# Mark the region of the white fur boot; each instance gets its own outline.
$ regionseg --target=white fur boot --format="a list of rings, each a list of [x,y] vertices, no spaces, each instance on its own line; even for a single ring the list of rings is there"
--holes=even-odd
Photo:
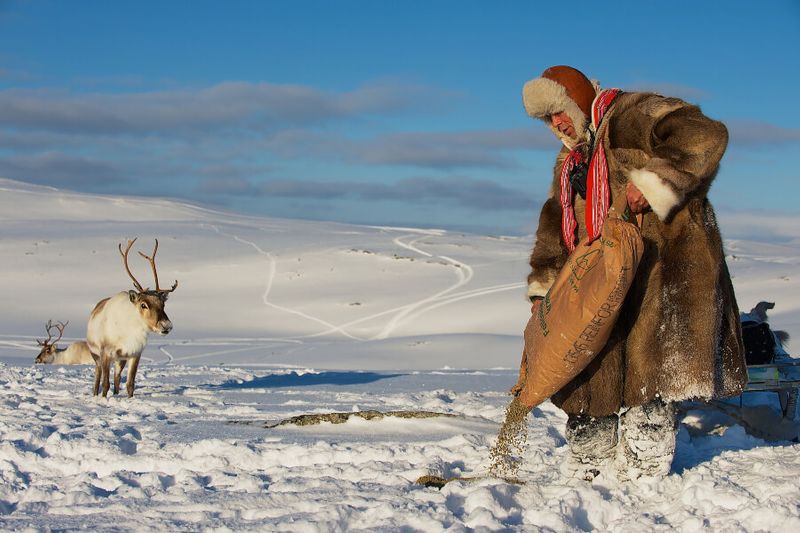
[[[614,415],[606,417],[594,417],[579,415],[570,415],[567,422],[566,431],[566,439],[570,450],[561,468],[562,474],[566,477],[576,478],[589,481],[609,470],[613,465],[618,439],[618,417]]]
[[[616,459],[618,476],[621,481],[635,480],[641,477],[663,477],[669,474],[675,451],[677,428],[677,419],[675,405],[657,400],[641,406],[632,407],[620,416],[620,441],[617,448]]]

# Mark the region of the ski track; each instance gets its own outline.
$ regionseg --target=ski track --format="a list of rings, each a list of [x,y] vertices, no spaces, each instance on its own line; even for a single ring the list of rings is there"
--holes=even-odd
[[[517,283],[505,286],[500,286],[497,288],[488,288],[485,290],[479,290],[473,291],[469,294],[455,294],[441,301],[434,302],[434,303],[419,310],[409,320],[417,318],[423,314],[440,307],[463,300],[510,290],[516,290],[525,287],[525,283]]]
[[[259,247],[256,243],[226,232],[214,225],[208,225],[218,234],[231,238],[240,243],[251,247],[258,253],[266,257],[269,265],[265,290],[261,299],[266,305],[278,310],[300,316],[308,320],[324,325],[327,329],[311,334],[281,340],[316,338],[337,333],[356,341],[383,340],[390,337],[397,328],[414,320],[426,312],[448,304],[466,299],[519,288],[521,283],[508,284],[475,289],[456,294],[450,294],[470,283],[474,276],[474,269],[464,262],[444,255],[435,255],[416,246],[417,242],[427,237],[436,236],[431,234],[408,234],[393,238],[392,242],[397,246],[428,258],[436,258],[442,260],[455,269],[457,280],[450,286],[438,292],[414,302],[359,318],[340,325],[336,325],[322,319],[297,310],[279,305],[269,300],[277,269],[277,261],[273,255]],[[346,328],[380,318],[396,313],[375,336],[367,338],[360,337],[349,332]],[[385,232],[392,229],[382,228]],[[405,241],[410,237],[414,238],[409,241]]]
[[[475,289],[441,297],[431,308],[446,305],[452,302],[467,299],[473,297],[486,295],[524,287],[524,283],[516,282],[518,283],[504,284]],[[341,327],[348,327],[362,323],[389,314],[401,311],[414,304],[412,303],[389,309],[345,323]],[[426,312],[429,308],[418,311],[418,315]],[[320,336],[327,332],[322,332],[311,336]]]
[[[40,351],[37,348],[33,347],[28,344],[24,343],[24,341],[15,341],[0,341],[0,345],[8,346],[33,351],[31,352],[36,352]]]
[[[358,342],[388,339],[397,328],[414,320],[428,312],[446,305],[468,299],[521,288],[524,283],[513,283],[490,286],[458,292],[454,292],[470,283],[474,276],[474,269],[464,262],[444,255],[436,255],[418,247],[416,243],[425,238],[436,237],[438,234],[407,234],[391,239],[394,245],[424,257],[440,259],[454,269],[457,279],[453,284],[440,291],[416,301],[378,312],[338,325],[300,311],[276,304],[269,298],[277,273],[277,260],[273,255],[253,242],[228,232],[213,224],[202,224],[218,234],[252,248],[267,260],[268,270],[262,300],[266,306],[324,325],[326,329],[312,334],[285,338],[237,339],[248,345],[175,357],[169,351],[169,347],[193,345],[212,346],[214,341],[198,339],[188,340],[184,339],[161,343],[157,348],[167,358],[158,364],[172,364],[216,356],[272,347],[277,344],[263,344],[263,342],[284,343],[303,343],[302,339],[311,339],[338,333]],[[368,338],[360,337],[349,332],[347,328],[387,316],[393,315],[383,326],[379,333]],[[37,351],[25,343],[28,337],[0,340],[0,344]],[[217,344],[229,347],[236,339],[220,339]]]
[[[267,338],[234,338],[230,339],[176,339],[170,342],[161,342],[156,349],[166,356],[166,360],[157,360],[152,357],[143,356],[142,361],[163,365],[171,365],[218,355],[226,355],[258,349],[265,349],[288,344],[303,344],[302,340],[297,339]],[[237,345],[236,347],[198,353],[188,356],[174,356],[168,349],[175,347],[190,347],[194,346],[205,347],[218,346],[222,347]],[[0,345],[23,349],[37,354],[39,350],[25,343],[25,336],[18,341],[0,341]]]
[[[167,356],[167,361],[163,364],[170,364],[174,363],[174,358],[170,352],[166,349],[167,344],[161,344],[158,349],[164,354]]]
[[[414,252],[427,257],[432,257],[432,254],[419,249],[412,245],[425,237],[420,237],[414,240],[410,243],[405,243],[400,239],[403,237],[398,237],[392,240],[396,245]]]
[[[213,224],[209,226],[219,234],[225,236],[232,238],[238,242],[249,246],[256,250],[256,252],[266,257],[269,267],[265,290],[262,296],[264,304],[280,311],[296,315],[311,321],[316,322],[330,328],[333,332],[338,332],[345,336],[354,340],[364,340],[351,334],[337,326],[317,317],[312,316],[300,311],[275,304],[269,300],[269,294],[271,291],[275,276],[277,267],[277,261],[270,253],[262,249],[255,243],[234,235],[225,233]]]
[[[228,355],[256,349],[266,349],[282,345],[277,343],[275,344],[255,344],[236,348],[206,352],[197,353],[189,356],[177,357],[174,361],[183,363],[189,361],[219,355]]]
[[[393,239],[393,244],[427,257],[437,257],[447,262],[453,266],[459,279],[455,284],[442,291],[433,295],[414,302],[365,316],[338,326],[336,330],[332,329],[314,334],[308,337],[317,337],[327,335],[341,329],[366,322],[394,313],[399,313],[391,319],[377,335],[373,336],[368,340],[382,340],[388,338],[399,325],[406,323],[426,310],[422,309],[410,316],[407,316],[421,306],[440,299],[450,292],[464,285],[470,281],[474,274],[472,268],[462,262],[443,256],[436,256],[414,246],[418,241],[431,235],[425,234],[416,238],[409,243],[403,242],[403,238],[415,236],[416,235],[404,235]],[[467,270],[466,276],[462,270]]]
[[[403,323],[411,321],[425,310],[419,310],[424,306],[469,283],[474,275],[474,271],[470,266],[463,262],[455,260],[446,256],[441,255],[435,256],[449,263],[455,268],[458,279],[455,284],[435,294],[408,306],[394,317],[389,322],[380,333],[372,338],[372,340],[381,340],[389,337],[394,330]],[[405,246],[403,246],[411,250],[416,250],[430,257],[434,257],[433,255],[418,249],[412,245],[424,237],[419,237]],[[398,237],[394,242],[402,242]]]

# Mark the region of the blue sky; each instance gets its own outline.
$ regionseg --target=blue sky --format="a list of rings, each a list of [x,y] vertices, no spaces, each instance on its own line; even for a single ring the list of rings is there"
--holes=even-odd
[[[173,197],[252,214],[361,223],[453,228],[488,233],[526,234],[532,231],[548,188],[557,142],[543,124],[527,117],[521,103],[521,86],[551,64],[570,64],[608,87],[656,91],[700,104],[705,113],[728,124],[732,139],[710,196],[718,210],[800,211],[800,104],[800,3],[790,1],[596,2],[539,2],[409,1],[271,2],[143,1],[131,2],[0,0],[0,176],[79,191]]]

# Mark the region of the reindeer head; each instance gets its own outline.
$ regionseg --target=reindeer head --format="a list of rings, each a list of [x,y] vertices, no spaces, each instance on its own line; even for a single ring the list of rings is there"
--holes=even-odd
[[[120,243],[119,249],[123,259],[124,266],[136,289],[128,291],[131,304],[135,306],[137,311],[150,330],[161,335],[167,335],[172,329],[172,323],[164,310],[165,304],[169,294],[175,290],[178,284],[177,279],[170,289],[160,289],[155,261],[158,245],[157,238],[155,242],[155,247],[150,257],[141,252],[138,253],[149,262],[153,272],[156,289],[143,288],[130,271],[128,264],[128,254],[136,238],[128,241],[127,248],[123,251]]]
[[[37,339],[37,344],[42,347],[40,352],[35,360],[35,364],[51,364],[57,350],[57,343],[63,335],[64,330],[68,322],[64,323],[58,322],[57,325],[52,324],[52,320],[49,320],[45,326],[48,337],[45,341]],[[58,337],[54,340],[52,340],[52,329],[54,328],[58,330]]]

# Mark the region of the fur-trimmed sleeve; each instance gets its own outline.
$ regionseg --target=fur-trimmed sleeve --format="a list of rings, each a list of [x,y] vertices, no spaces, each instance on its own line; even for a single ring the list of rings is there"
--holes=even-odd
[[[629,171],[628,177],[640,190],[659,219],[665,220],[696,191],[703,195],[707,192],[727,145],[728,135],[726,127],[721,123],[708,118],[696,106],[686,105],[667,114],[653,125],[651,137],[652,157],[643,168]]]
[[[567,259],[566,249],[561,242],[561,208],[560,203],[556,197],[552,196],[544,204],[540,216],[536,236],[536,241],[530,257],[531,272],[528,276],[528,297],[542,296],[546,294]]]

